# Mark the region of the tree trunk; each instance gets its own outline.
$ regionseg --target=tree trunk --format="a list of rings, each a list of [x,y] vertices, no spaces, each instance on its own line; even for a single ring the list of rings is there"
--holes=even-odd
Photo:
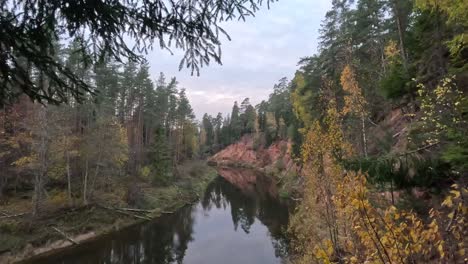
[[[407,69],[408,71],[408,63],[405,49],[404,38],[404,33],[405,29],[403,27],[401,19],[401,13],[399,10],[399,6],[397,2],[399,0],[393,0],[393,10],[396,22],[400,46],[400,53],[402,60],[403,65],[406,71]]]
[[[72,206],[73,204],[72,197],[71,180],[70,160],[70,158],[69,153],[70,152],[66,151],[66,161],[67,179],[67,186],[68,196],[69,206]]]
[[[38,123],[36,129],[38,130],[39,142],[37,147],[38,163],[38,167],[35,173],[34,191],[33,200],[33,213],[32,211],[33,218],[39,214],[42,200],[43,187],[44,183],[44,175],[46,174],[47,168],[47,121],[46,110],[44,106],[40,106],[38,110],[38,117],[37,121]]]
[[[391,197],[392,205],[395,205],[394,198],[394,193],[393,182],[393,178],[390,183],[391,191]]]
[[[84,178],[83,191],[83,202],[86,206],[88,204],[87,197],[87,192],[88,172],[89,164],[88,159],[86,159],[85,172]]]
[[[40,205],[42,198],[42,176],[40,171],[37,171],[35,174],[34,190],[33,199],[33,207],[32,216],[35,217],[39,214],[40,210]]]
[[[102,153],[99,149],[99,154],[97,159],[95,171],[90,188],[88,192],[89,192],[89,196],[92,197],[95,188],[94,188],[97,177],[99,173],[100,166],[101,160],[101,155]]]
[[[363,114],[362,113],[361,120],[362,128],[361,126],[362,132],[361,130],[362,134],[363,144],[364,155],[367,159],[368,155],[367,137],[365,123],[365,115]]]

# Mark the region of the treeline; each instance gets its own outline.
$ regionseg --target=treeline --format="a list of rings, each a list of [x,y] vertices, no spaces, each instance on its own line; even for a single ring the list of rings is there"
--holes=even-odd
[[[326,15],[320,31],[320,45],[318,54],[302,59],[299,63],[300,67],[290,85],[292,107],[302,130],[301,161],[304,165],[303,173],[305,179],[304,196],[290,228],[294,237],[298,263],[403,263],[438,262],[463,263],[466,259],[466,228],[468,191],[466,184],[468,157],[468,102],[466,93],[468,58],[468,1],[333,0],[331,9]],[[393,197],[395,189],[406,190],[415,186],[449,193],[441,205],[428,204],[421,215],[401,207]],[[376,198],[375,190],[391,192],[391,202]],[[400,113],[385,126],[383,121],[396,111]]]
[[[8,192],[11,196],[17,191],[34,189],[33,200],[33,215],[39,214],[42,202],[49,196],[47,190],[52,187],[66,190],[66,199],[70,205],[89,202],[97,190],[112,191],[113,183],[120,182],[128,175],[134,178],[146,177],[155,185],[166,185],[174,176],[174,169],[183,161],[197,157],[199,149],[199,136],[197,123],[184,89],[179,87],[176,78],[167,80],[162,72],[156,82],[151,81],[148,64],[131,62],[121,63],[111,60],[106,60],[94,65],[87,64],[78,49],[80,44],[74,42],[65,48],[60,48],[58,59],[84,81],[95,88],[94,92],[80,95],[83,101],[77,101],[71,92],[60,96],[67,98],[68,104],[58,106],[33,103],[26,97],[20,97],[16,103],[4,107],[0,112],[0,198]],[[39,71],[31,69],[29,73],[42,89],[46,90],[55,84]]]
[[[205,113],[202,120],[200,135],[201,144],[203,147],[202,152],[206,155],[213,154],[226,146],[235,142],[240,139],[243,135],[248,134],[252,135],[255,140],[255,147],[268,146],[276,140],[285,139],[297,139],[295,148],[299,149],[300,143],[299,125],[298,120],[294,114],[291,102],[291,86],[286,78],[282,78],[273,88],[273,92],[269,96],[268,100],[264,100],[256,106],[251,105],[249,98],[245,98],[240,105],[236,101],[233,106],[231,114],[223,118],[220,112],[215,118]]]
[[[459,9],[464,10],[467,4],[433,3],[429,1],[386,1],[362,0],[352,4],[349,0],[333,1],[332,11],[327,12],[320,31],[320,52],[299,62],[300,68],[296,73],[291,85],[293,107],[304,129],[308,130],[317,121],[323,127],[332,101],[344,120],[341,125],[345,137],[357,152],[354,158],[347,161],[350,168],[368,170],[375,180],[389,182],[397,180],[401,187],[417,184],[437,185],[451,168],[459,172],[466,170],[467,152],[462,150],[468,147],[466,115],[466,97],[463,93],[467,83],[466,66],[468,61],[466,32],[468,23],[462,16],[458,17]],[[384,130],[392,131],[391,127],[383,128],[383,133],[371,134],[377,131],[375,127],[394,109],[401,110],[403,122],[407,124],[407,129],[391,135]],[[421,171],[420,176],[431,174],[427,179],[412,180],[407,177],[412,165]],[[416,155],[408,156],[404,153],[426,147],[430,148],[432,155]],[[378,172],[380,167],[391,171],[394,163],[401,163],[400,171],[382,176],[382,172]],[[424,170],[431,162],[436,173]],[[397,150],[391,147],[402,141],[404,146]],[[417,168],[417,163],[421,163],[421,168]]]

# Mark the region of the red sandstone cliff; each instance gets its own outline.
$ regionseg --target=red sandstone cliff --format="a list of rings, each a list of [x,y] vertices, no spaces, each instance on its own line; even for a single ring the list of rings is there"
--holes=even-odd
[[[237,142],[228,146],[214,155],[209,160],[210,162],[215,163],[219,166],[243,166],[259,168],[264,168],[272,166],[276,167],[281,170],[293,168],[295,166],[291,156],[291,143],[285,140],[276,141],[267,148],[260,146],[254,149],[254,140],[252,135],[245,135]]]

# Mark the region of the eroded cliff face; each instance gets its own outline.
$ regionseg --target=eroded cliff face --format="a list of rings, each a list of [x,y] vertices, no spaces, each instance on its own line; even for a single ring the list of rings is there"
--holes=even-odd
[[[253,136],[249,135],[245,135],[237,142],[230,145],[213,156],[208,161],[219,166],[249,167],[253,167],[258,169],[270,167],[274,167],[280,170],[295,168],[295,165],[291,157],[291,142],[284,140],[277,141],[267,147],[260,146],[255,147]]]
[[[404,112],[402,108],[395,108],[387,113],[378,124],[373,124],[369,126],[368,135],[369,135],[368,142],[369,153],[372,155],[379,155],[379,151],[382,151],[382,141],[389,141],[390,153],[400,153],[405,152],[408,146],[408,137],[410,130],[411,122],[419,117],[420,113],[418,113],[414,116],[409,115]]]

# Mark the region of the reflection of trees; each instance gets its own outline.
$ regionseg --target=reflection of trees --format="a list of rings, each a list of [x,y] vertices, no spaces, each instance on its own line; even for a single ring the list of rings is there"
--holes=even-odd
[[[212,182],[207,188],[202,203],[204,210],[209,210],[213,204],[218,208],[230,205],[233,224],[236,231],[239,225],[244,231],[249,234],[251,225],[254,223],[256,218],[268,228],[275,251],[276,256],[287,256],[289,242],[285,233],[288,224],[289,214],[289,210],[287,205],[280,202],[273,191],[275,187],[270,185],[274,184],[269,177],[259,174],[255,176],[257,180],[253,187],[242,190],[235,187],[225,179],[219,177]],[[255,190],[252,194],[250,190]]]
[[[189,243],[193,240],[193,232],[194,218],[192,207],[186,207],[179,210],[175,215],[166,215],[154,222],[148,224],[131,227],[121,231],[113,235],[82,246],[72,251],[69,257],[66,253],[54,259],[48,258],[42,263],[92,264],[99,263],[114,263],[118,264],[127,263],[137,264],[150,263],[182,263],[186,251]]]
[[[217,208],[227,208],[228,204],[227,200],[223,197],[223,193],[222,188],[220,185],[224,184],[220,182],[221,178],[218,177],[209,184],[205,190],[205,192],[201,202],[202,206],[205,211],[210,211],[213,205]]]
[[[116,263],[182,263],[189,242],[193,240],[193,228],[194,220],[191,207],[185,207],[177,212],[177,214],[164,216],[157,221],[151,224],[141,226],[138,233],[138,236],[127,239],[118,239],[121,245],[112,249],[115,254],[127,255],[130,251],[133,256],[128,259],[123,259]],[[132,241],[136,241],[136,245],[132,245]]]
[[[182,263],[189,243],[194,240],[193,229],[195,218],[195,206],[183,208],[172,215],[166,215],[151,223],[132,227],[119,232],[113,235],[82,246],[73,250],[69,256],[65,254],[53,260],[49,257],[44,263],[65,263],[69,264],[96,263],[119,263],[147,264]],[[240,226],[245,233],[249,234],[250,230],[256,219],[268,228],[277,257],[287,256],[289,244],[284,232],[288,223],[288,207],[277,199],[272,191],[274,186],[270,179],[257,176],[257,182],[242,190],[234,186],[226,180],[219,177],[209,184],[201,201],[202,208],[207,211],[216,208],[230,209],[233,224],[235,231]]]

